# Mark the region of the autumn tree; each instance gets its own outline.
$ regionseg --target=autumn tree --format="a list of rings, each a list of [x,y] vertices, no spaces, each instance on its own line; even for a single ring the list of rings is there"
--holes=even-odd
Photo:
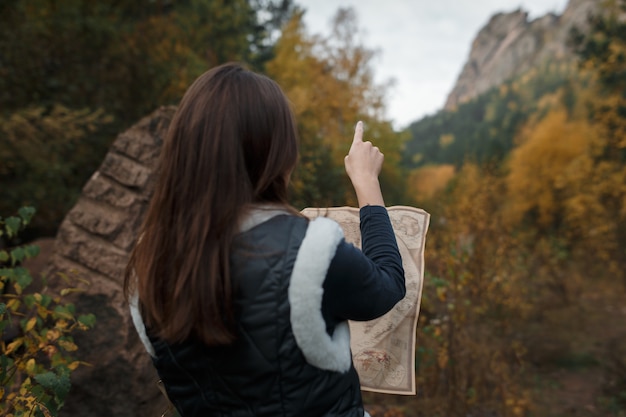
[[[508,178],[508,213],[514,223],[521,222],[525,216],[527,221],[544,229],[553,232],[572,225],[563,224],[572,214],[573,205],[568,199],[577,197],[572,195],[572,189],[582,184],[571,184],[580,179],[581,169],[589,164],[587,157],[587,151],[593,138],[593,132],[590,125],[584,120],[568,120],[565,110],[554,110],[529,131],[529,135],[520,146],[513,150],[509,163],[510,171]]]
[[[294,205],[301,207],[310,205],[325,206],[351,204],[357,203],[343,171],[343,159],[349,148],[356,120],[364,120],[366,128],[366,138],[381,148],[386,160],[380,180],[389,204],[403,202],[405,189],[403,177],[399,169],[400,152],[403,140],[402,135],[394,131],[389,121],[384,118],[384,101],[385,87],[374,83],[372,64],[376,52],[361,45],[355,12],[350,9],[340,9],[334,19],[332,32],[328,37],[308,35],[302,21],[303,12],[295,15],[285,28],[275,50],[275,58],[267,64],[268,74],[282,86],[293,105],[300,135],[301,157],[300,164],[293,178],[294,190]]]
[[[505,416],[523,416],[530,407],[529,394],[521,383],[522,359],[525,349],[519,338],[522,324],[529,316],[533,301],[526,288],[529,273],[526,263],[526,257],[518,239],[510,234],[503,221],[502,209],[505,199],[506,184],[499,170],[466,163],[450,181],[453,166],[443,166],[418,172],[417,177],[426,180],[430,177],[447,177],[448,187],[429,191],[433,194],[428,204],[433,220],[429,229],[425,257],[426,272],[418,332],[418,346],[416,354],[418,386],[423,390],[418,409],[426,415],[449,415],[494,414]]]
[[[592,86],[594,94],[587,104],[590,110],[590,120],[599,131],[589,152],[590,164],[589,174],[586,178],[586,190],[591,200],[603,208],[592,214],[602,215],[603,224],[593,228],[594,237],[601,242],[613,271],[617,272],[625,281],[626,259],[626,192],[626,22],[623,18],[626,14],[626,0],[617,0],[606,3],[604,13],[589,17],[590,29],[586,35],[579,33],[574,35],[574,41],[581,60],[581,69],[595,75],[595,82]]]
[[[445,164],[441,165],[427,165],[423,167],[412,170],[408,178],[408,190],[415,199],[423,204],[424,202],[436,197],[439,192],[444,189],[447,185],[455,176],[455,169],[454,165]]]

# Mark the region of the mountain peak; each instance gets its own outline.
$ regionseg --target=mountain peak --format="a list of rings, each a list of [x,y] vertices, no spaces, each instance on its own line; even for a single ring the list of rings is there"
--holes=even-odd
[[[522,74],[532,68],[552,60],[564,60],[573,59],[574,53],[565,46],[572,26],[585,27],[588,13],[599,8],[600,0],[570,0],[562,15],[551,13],[533,20],[528,20],[528,13],[521,9],[506,13],[498,13],[492,16],[489,21],[479,32],[473,42],[469,57],[445,103],[445,110],[454,109],[457,105],[470,100],[511,78]]]

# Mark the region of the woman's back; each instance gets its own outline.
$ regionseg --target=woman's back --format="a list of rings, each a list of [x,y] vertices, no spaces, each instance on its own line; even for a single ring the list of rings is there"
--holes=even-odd
[[[234,287],[234,304],[238,338],[230,346],[208,347],[198,340],[191,340],[184,343],[170,346],[165,342],[152,339],[156,355],[154,363],[174,404],[188,416],[363,416],[358,377],[352,365],[346,372],[323,370],[308,363],[297,343],[292,330],[289,297],[290,279],[298,256],[306,258],[307,253],[298,253],[309,223],[305,218],[289,215],[278,215],[235,237],[231,254],[231,277]],[[319,310],[309,314],[322,314]]]

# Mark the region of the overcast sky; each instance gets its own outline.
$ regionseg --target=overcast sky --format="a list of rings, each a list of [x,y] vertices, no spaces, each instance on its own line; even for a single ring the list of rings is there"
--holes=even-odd
[[[367,47],[379,50],[379,56],[373,63],[377,81],[395,79],[395,86],[388,96],[387,111],[396,128],[402,128],[425,115],[433,113],[442,108],[448,94],[452,88],[469,54],[471,43],[478,32],[488,21],[491,16],[498,12],[510,12],[520,8],[529,12],[529,17],[533,19],[551,12],[561,14],[568,0],[342,0],[295,0],[306,10],[305,23],[310,34],[328,34],[332,17],[339,7],[352,7],[356,11],[359,25],[364,35],[364,42]]]

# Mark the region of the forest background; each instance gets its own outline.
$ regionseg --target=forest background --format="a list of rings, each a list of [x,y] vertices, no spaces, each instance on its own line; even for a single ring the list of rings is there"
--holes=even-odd
[[[450,111],[443,111],[413,123],[405,131],[395,131],[384,113],[387,86],[373,82],[373,50],[358,42],[359,25],[352,10],[339,10],[328,35],[310,35],[302,23],[302,11],[291,0],[144,0],[105,2],[74,0],[12,0],[0,2],[0,215],[9,216],[25,205],[37,208],[25,241],[53,235],[91,174],[97,169],[116,135],[161,105],[176,104],[190,83],[206,69],[227,61],[242,61],[278,81],[294,104],[300,136],[301,159],[292,183],[292,202],[297,208],[356,204],[342,166],[356,120],[365,120],[367,137],[382,149],[386,157],[381,180],[387,204],[420,206],[432,214],[427,244],[425,285],[418,331],[417,366],[418,396],[398,397],[367,394],[365,403],[373,416],[514,416],[603,415],[626,416],[626,131],[626,31],[624,1],[608,2],[602,14],[591,18],[588,31],[572,33],[570,46],[577,51],[576,61],[550,61]]]

